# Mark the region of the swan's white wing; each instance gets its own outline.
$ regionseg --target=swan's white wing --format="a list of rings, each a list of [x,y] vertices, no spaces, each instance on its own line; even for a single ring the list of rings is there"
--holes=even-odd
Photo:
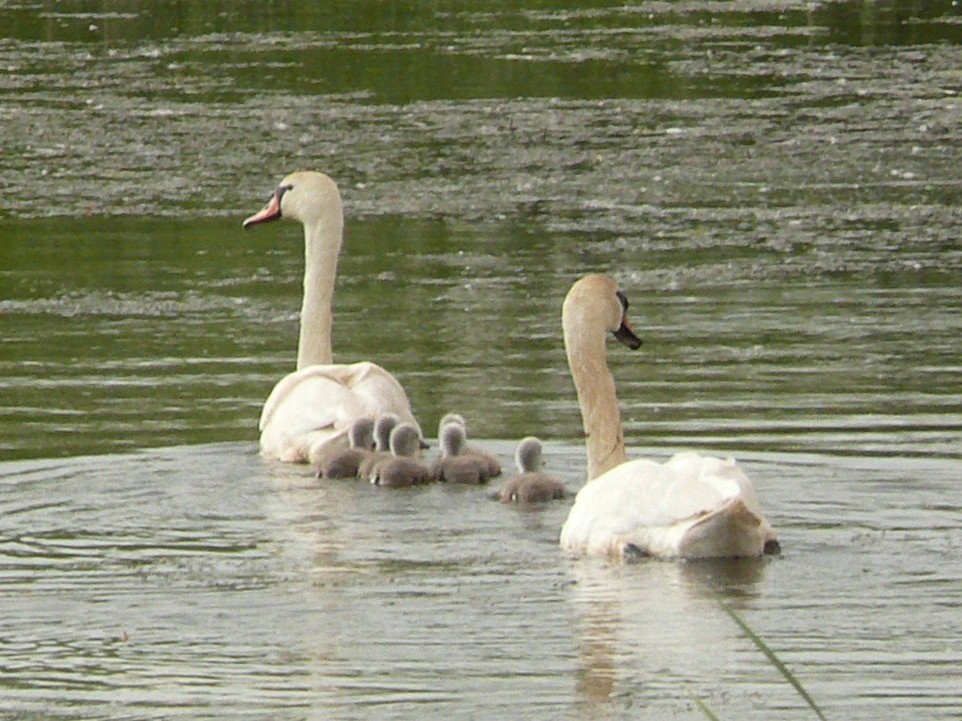
[[[663,465],[644,459],[629,461],[588,482],[578,495],[562,531],[561,542],[566,549],[591,554],[616,554],[626,542],[636,543],[647,553],[654,555],[681,555],[687,533],[710,516],[732,507],[735,502],[752,510],[757,507],[753,491],[747,497],[742,489],[751,490],[751,483],[734,461],[703,457],[694,453],[678,454]],[[701,528],[702,535],[710,529]]]
[[[716,489],[721,495],[723,502],[731,499],[737,496],[751,512],[760,517],[762,516],[761,506],[756,494],[754,484],[732,457],[723,459],[702,456],[693,452],[678,453],[667,461],[665,465],[678,470],[681,475],[697,478]]]
[[[320,453],[329,448],[347,446],[347,433],[354,420],[364,416],[373,417],[386,412],[394,412],[403,420],[417,425],[404,390],[392,375],[376,364],[363,362],[344,365],[338,364],[309,366],[288,375],[276,385],[265,403],[260,420],[261,452],[264,456],[286,461],[305,462],[312,453]]]

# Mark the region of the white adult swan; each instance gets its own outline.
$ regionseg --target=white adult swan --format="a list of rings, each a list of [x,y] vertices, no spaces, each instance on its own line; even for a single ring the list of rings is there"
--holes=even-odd
[[[563,326],[566,351],[583,418],[588,460],[588,481],[578,494],[561,532],[560,543],[566,549],[577,553],[608,556],[620,559],[637,555],[693,558],[751,556],[777,552],[778,544],[774,532],[762,514],[751,482],[732,459],[722,460],[689,452],[676,455],[662,465],[648,459],[627,460],[614,379],[608,367],[605,345],[607,331],[634,350],[642,343],[627,324],[627,299],[612,278],[591,274],[574,283],[563,305]]]
[[[305,275],[296,371],[280,380],[265,402],[260,421],[260,448],[263,456],[288,462],[305,462],[324,453],[325,446],[336,448],[346,447],[348,430],[356,419],[364,416],[375,417],[385,412],[394,412],[403,420],[417,426],[405,391],[392,375],[375,363],[332,364],[332,305],[338,256],[342,241],[343,213],[339,190],[332,179],[318,172],[296,172],[283,179],[264,209],[243,221],[244,228],[286,217],[303,224],[305,239]]]

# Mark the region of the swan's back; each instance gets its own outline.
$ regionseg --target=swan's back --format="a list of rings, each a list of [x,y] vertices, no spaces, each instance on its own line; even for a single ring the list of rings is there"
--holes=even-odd
[[[561,534],[561,543],[566,549],[580,553],[622,556],[628,551],[645,555],[675,557],[753,556],[765,553],[767,541],[774,540],[774,533],[762,516],[751,482],[732,459],[719,459],[684,452],[661,464],[645,459],[627,461],[588,483],[578,494]]]
[[[387,412],[396,413],[402,421],[417,424],[403,389],[394,377],[378,365],[368,362],[350,364],[312,365],[285,376],[273,389],[264,406],[260,420],[261,438],[261,452],[264,456],[291,462],[304,462],[312,456],[322,457],[328,449],[348,447],[347,433],[355,420],[363,416],[376,417]]]

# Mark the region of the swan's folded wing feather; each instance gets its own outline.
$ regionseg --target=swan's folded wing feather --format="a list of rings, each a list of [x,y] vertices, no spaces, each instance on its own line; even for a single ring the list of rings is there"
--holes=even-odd
[[[406,393],[395,377],[380,366],[369,362],[359,362],[342,368],[353,369],[344,378],[345,385],[350,388],[356,399],[371,417],[386,411],[396,412],[402,422],[417,423],[413,416]]]
[[[299,373],[284,378],[270,395],[261,419],[261,451],[265,456],[293,462],[302,462],[306,460],[310,445],[318,442],[347,444],[347,433],[351,424],[350,410],[357,404],[343,385],[335,379],[323,374]]]
[[[712,511],[739,494],[739,485],[732,480],[714,472],[693,458],[683,464],[669,462],[662,465],[644,458],[623,463],[589,484],[586,488],[597,485],[597,495],[606,496],[605,505],[630,517],[638,524],[654,526],[666,526],[691,517],[696,517]],[[697,459],[702,461],[715,459]]]
[[[265,456],[294,461],[307,461],[311,447],[316,451],[324,444],[347,445],[347,433],[354,420],[364,416],[373,417],[388,411],[397,413],[402,420],[415,423],[407,397],[400,385],[387,371],[372,362],[308,366],[286,376],[276,385],[265,403],[260,422],[261,438],[261,451]]]
[[[647,459],[631,460],[616,467],[586,485],[578,494],[562,532],[562,545],[572,550],[606,553],[612,539],[635,534],[641,529],[666,529],[686,526],[719,509],[741,494],[740,480],[750,483],[733,461],[723,461],[694,454],[678,454],[663,465]]]

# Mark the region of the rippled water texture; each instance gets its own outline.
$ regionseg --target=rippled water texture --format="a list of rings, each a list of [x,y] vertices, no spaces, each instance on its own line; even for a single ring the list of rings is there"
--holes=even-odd
[[[652,718],[703,718],[696,697],[725,718],[812,718],[802,701],[716,603],[726,598],[796,673],[831,719],[960,718],[960,673],[962,352],[961,146],[962,10],[950,2],[549,2],[365,2],[287,3],[27,2],[0,6],[0,462],[0,715],[16,718]],[[489,489],[380,493],[364,485],[319,485],[304,469],[267,466],[256,455],[256,417],[273,383],[294,365],[303,253],[299,229],[287,224],[239,229],[288,170],[323,169],[340,183],[348,219],[336,298],[335,353],[340,360],[375,358],[401,378],[426,429],[450,409],[466,413],[475,439],[509,458],[516,439],[533,432],[548,440],[548,465],[576,491],[585,474],[578,415],[560,341],[560,302],[574,277],[593,270],[616,275],[628,295],[642,350],[611,349],[629,445],[654,456],[693,447],[744,459],[787,552],[769,563],[605,565],[566,558],[556,540],[570,501],[525,513],[489,501]]]
[[[364,484],[319,484],[298,468],[266,468],[249,444],[221,444],[67,461],[15,462],[2,466],[2,590],[0,708],[20,718],[85,718],[700,718],[693,699],[701,698],[725,718],[812,718],[809,709],[717,605],[725,597],[783,657],[831,718],[955,718],[958,712],[960,532],[958,528],[957,469],[925,459],[890,461],[777,454],[744,458],[779,525],[786,553],[776,560],[697,563],[651,562],[618,568],[566,558],[556,546],[567,503],[527,513],[491,501],[487,489],[434,486],[408,493],[384,491]],[[576,489],[584,472],[580,450],[550,445],[546,452],[550,468]],[[490,447],[505,455],[511,446],[497,442]]]

